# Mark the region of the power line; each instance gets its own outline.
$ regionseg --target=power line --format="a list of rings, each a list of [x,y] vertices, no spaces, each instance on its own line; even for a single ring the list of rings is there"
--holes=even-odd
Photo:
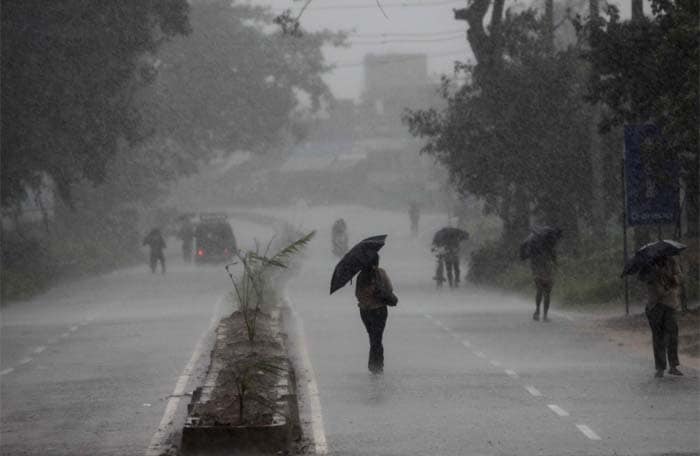
[[[423,55],[429,60],[439,57],[456,56],[464,56],[466,53],[466,48],[461,50],[455,50],[442,53],[430,54],[419,54],[408,57],[400,57],[373,62],[372,65],[384,65],[409,61],[414,60]],[[362,61],[360,62],[356,62],[335,64],[331,71],[334,69],[364,66],[366,62]]]
[[[347,44],[354,45],[381,45],[393,43],[430,43],[451,41],[460,40],[464,40],[464,36],[465,35],[461,34],[457,36],[443,38],[425,39],[390,39],[375,41],[351,41]]]
[[[380,3],[381,7],[385,9],[390,8],[425,8],[443,6],[453,4],[464,4],[463,0],[446,0],[441,1],[418,3]],[[378,8],[377,2],[370,4],[352,4],[336,5],[314,6],[309,6],[305,11],[332,10],[341,10],[364,9],[374,9]]]
[[[464,34],[466,29],[454,29],[452,30],[448,30],[436,32],[428,32],[422,33],[418,32],[414,33],[377,33],[371,34],[353,33],[349,33],[349,36],[355,37],[370,38],[398,37],[421,37],[425,36],[427,37],[436,36],[451,35],[459,33]]]

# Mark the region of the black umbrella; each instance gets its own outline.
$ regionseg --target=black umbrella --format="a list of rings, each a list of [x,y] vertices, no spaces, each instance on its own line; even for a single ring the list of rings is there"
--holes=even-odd
[[[465,231],[457,228],[451,227],[444,227],[437,231],[434,235],[432,243],[437,246],[453,246],[458,245],[460,241],[469,239],[469,234]]]
[[[557,242],[562,237],[562,230],[558,228],[554,228],[549,226],[533,227],[530,233],[520,246],[520,257],[522,261],[532,256],[545,251],[553,249]]]
[[[331,281],[330,294],[346,285],[359,271],[371,265],[378,255],[378,251],[384,246],[387,235],[378,235],[364,239],[351,248],[336,265]]]
[[[687,246],[679,242],[672,240],[660,240],[645,245],[635,252],[634,256],[626,262],[622,275],[634,274],[639,272],[646,266],[650,265],[657,258],[668,256],[675,256],[684,250]]]

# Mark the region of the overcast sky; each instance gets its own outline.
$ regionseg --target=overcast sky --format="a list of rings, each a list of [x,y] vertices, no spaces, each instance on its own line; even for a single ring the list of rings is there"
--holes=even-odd
[[[465,7],[465,0],[380,0],[388,19],[377,6],[375,0],[314,0],[302,16],[302,26],[311,31],[323,29],[352,31],[349,41],[354,44],[349,48],[326,48],[326,58],[339,66],[325,78],[337,98],[359,98],[363,89],[363,75],[362,60],[365,54],[399,52],[424,53],[428,55],[429,74],[437,81],[440,74],[451,73],[454,61],[472,59],[472,53],[466,41],[466,22],[454,20],[452,9]],[[305,2],[301,0],[249,0],[254,4],[271,6],[278,13],[290,8],[296,14]],[[506,0],[506,7],[534,3],[530,0]],[[541,5],[543,0],[535,0],[534,5]]]

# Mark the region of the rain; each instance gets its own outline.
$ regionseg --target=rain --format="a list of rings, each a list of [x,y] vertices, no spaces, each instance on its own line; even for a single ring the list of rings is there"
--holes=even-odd
[[[0,89],[0,195],[2,214],[0,249],[0,455],[94,456],[283,455],[700,455],[700,135],[700,30],[698,2],[683,0],[196,0],[57,1],[6,0],[1,8]]]

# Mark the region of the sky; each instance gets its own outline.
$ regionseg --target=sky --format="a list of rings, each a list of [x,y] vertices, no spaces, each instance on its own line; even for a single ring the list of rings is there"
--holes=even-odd
[[[451,74],[455,60],[466,61],[474,58],[466,40],[466,22],[455,20],[452,9],[465,7],[467,2],[463,0],[380,0],[387,18],[377,6],[376,0],[313,0],[300,19],[304,28],[311,31],[326,29],[353,32],[349,38],[351,48],[338,48],[326,47],[324,51],[328,62],[336,64],[337,68],[324,77],[337,98],[350,98],[359,99],[363,89],[363,72],[362,61],[365,54],[370,53],[378,54],[396,52],[424,53],[428,55],[429,75],[438,82],[441,74]],[[247,0],[254,4],[269,6],[276,12],[283,12],[286,8],[297,14],[306,1],[300,0]],[[532,5],[536,7],[543,5],[543,0],[506,0],[506,7]],[[620,2],[612,0],[607,2],[621,5],[621,13],[625,18],[628,1]],[[648,3],[645,7],[648,12]]]
[[[358,98],[363,90],[363,72],[362,61],[365,54],[370,53],[379,54],[393,52],[408,53],[424,53],[428,55],[429,74],[437,81],[441,73],[451,73],[454,60],[464,61],[472,55],[466,40],[466,22],[454,20],[452,9],[465,7],[465,0],[380,0],[388,19],[377,6],[375,0],[314,0],[301,17],[302,26],[308,30],[315,31],[323,29],[352,31],[348,41],[353,44],[351,48],[336,48],[328,47],[324,49],[327,60],[339,66],[325,78],[337,98]],[[270,6],[277,13],[289,8],[296,14],[305,2],[289,0],[252,0],[254,4]]]

